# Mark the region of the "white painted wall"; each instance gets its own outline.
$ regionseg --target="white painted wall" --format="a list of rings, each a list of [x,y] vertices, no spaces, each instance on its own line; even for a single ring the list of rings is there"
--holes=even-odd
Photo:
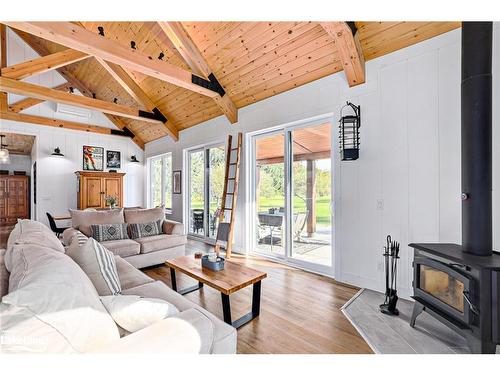
[[[124,181],[125,206],[142,206],[144,194],[144,165],[140,163],[129,163],[130,155],[136,155],[140,161],[144,160],[143,151],[128,138],[115,136],[40,126],[0,119],[0,130],[15,133],[34,135],[36,139],[32,154],[32,161],[37,161],[37,204],[34,210],[37,219],[47,224],[46,211],[56,215],[67,214],[69,208],[77,208],[77,180],[74,172],[83,168],[83,145],[89,145],[102,147],[106,150],[121,151],[122,168],[118,171],[126,173]],[[116,128],[102,113],[90,110],[90,117],[86,119],[80,117],[58,113],[54,103],[46,102],[22,112],[51,118],[55,118],[92,124],[105,127]],[[8,34],[8,64],[13,65],[39,56],[9,29]],[[56,72],[49,72],[28,78],[26,81],[48,87],[53,87],[66,81]],[[54,147],[59,147],[65,158],[51,157]],[[24,97],[9,94],[9,103],[18,101]]]
[[[152,156],[167,152],[173,152],[173,170],[183,168],[183,149],[210,142],[225,141],[227,134],[246,133],[332,112],[337,120],[340,108],[347,99],[362,106],[361,157],[355,162],[342,162],[338,176],[340,189],[335,192],[337,250],[336,280],[383,291],[382,247],[388,233],[403,245],[401,252],[400,291],[403,296],[409,297],[412,277],[411,270],[412,251],[406,245],[411,242],[440,241],[461,243],[460,158],[460,29],[451,32],[371,61],[366,64],[367,82],[359,87],[348,88],[343,71],[246,107],[239,110],[239,123],[232,125],[222,116],[181,132],[179,143],[166,138],[146,144],[146,156]],[[500,82],[500,23],[496,23],[494,39],[494,145],[494,243],[495,249],[500,251],[500,146],[499,101]],[[242,165],[235,237],[235,250],[247,251],[246,213],[249,206],[245,201],[245,185],[250,172],[244,158]],[[174,194],[172,218],[179,221],[183,219],[183,196]]]

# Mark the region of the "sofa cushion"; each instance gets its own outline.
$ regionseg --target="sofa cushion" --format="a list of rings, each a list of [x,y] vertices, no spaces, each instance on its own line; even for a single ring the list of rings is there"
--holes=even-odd
[[[1,328],[0,339],[0,353],[22,353],[26,354],[41,353],[75,353],[76,351],[68,340],[55,328],[46,322],[38,319],[36,315],[26,308],[0,303]]]
[[[89,238],[84,245],[80,246],[77,241],[73,241],[67,251],[67,253],[81,268],[92,282],[100,296],[118,294],[121,292],[121,286],[117,271],[114,255],[102,245],[92,238]]]
[[[236,329],[230,325],[227,324],[212,314],[171,289],[161,281],[156,281],[144,285],[121,291],[126,295],[137,295],[152,298],[159,298],[171,303],[182,313],[187,310],[192,309],[196,309],[212,321],[214,329],[214,340],[211,353],[236,353]]]
[[[8,294],[9,276],[10,276],[8,270],[6,269],[4,259],[5,249],[0,249],[0,298],[7,294]]]
[[[143,223],[137,223],[129,224],[130,238],[135,239],[145,237],[155,236],[162,233],[162,223],[161,219],[156,221]]]
[[[123,209],[103,210],[98,211],[94,211],[76,210],[70,209],[72,227],[78,229],[87,236],[90,237],[92,234],[90,225],[95,224],[120,224],[125,222],[124,220]]]
[[[92,237],[97,240],[95,241],[102,242],[107,241],[128,239],[127,226],[126,222],[121,224],[91,224]]]
[[[105,296],[101,297],[101,301],[117,325],[129,332],[134,332],[147,327],[157,322],[175,314],[179,313],[178,309],[173,305],[161,299],[141,297],[134,295],[116,295],[112,296]]]
[[[106,347],[97,350],[98,353],[141,354],[160,354],[164,355],[181,354],[202,354],[214,352],[213,340],[214,326],[210,319],[205,316],[200,310],[190,309],[168,318],[160,321],[150,326],[129,335],[119,340],[115,341]]]
[[[75,351],[83,352],[108,343],[119,338],[119,334],[116,325],[105,309],[100,300],[96,290],[81,268],[66,255],[39,245],[26,244],[14,245],[12,252],[12,267],[9,283],[10,293],[2,298],[2,303],[29,310],[37,319],[57,330]],[[29,319],[31,315],[21,311],[17,324]],[[40,331],[45,333],[38,339],[45,340],[51,337],[52,333],[45,331]],[[59,350],[59,342],[57,348],[51,346],[45,350],[51,352]]]
[[[134,240],[127,239],[125,240],[107,241],[100,243],[115,255],[118,255],[122,257],[127,257],[133,255],[140,254],[140,244]]]
[[[47,226],[40,222],[27,219],[20,219],[9,236],[7,246],[7,250],[12,249],[13,245],[22,243],[27,244],[38,244],[42,243],[53,250],[64,252],[64,247],[61,242],[51,230]]]
[[[124,214],[125,222],[129,224],[142,223],[155,222],[159,220],[163,221],[165,218],[165,210],[163,206],[155,208],[149,209],[125,210]]]
[[[127,261],[118,256],[115,255],[115,260],[122,290],[132,288],[141,285],[149,283],[154,281],[154,280],[136,268]]]
[[[187,243],[187,239],[185,235],[173,235],[162,234],[154,236],[139,238],[134,240],[140,244],[140,253],[148,253],[169,248],[177,246],[184,245]]]
[[[184,226],[182,223],[170,220],[164,220],[163,223],[162,227],[164,235],[165,234],[184,234]]]

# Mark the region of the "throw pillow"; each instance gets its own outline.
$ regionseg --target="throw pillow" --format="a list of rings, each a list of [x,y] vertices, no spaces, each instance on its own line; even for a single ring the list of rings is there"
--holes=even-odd
[[[121,224],[101,224],[91,225],[92,237],[99,242],[109,241],[114,240],[118,240],[129,239],[127,232],[127,226],[126,222]]]
[[[133,239],[158,235],[162,234],[162,220],[158,220],[153,222],[129,224],[131,238]]]
[[[92,234],[90,224],[109,224],[111,223],[116,224],[124,223],[123,209],[105,210],[96,211],[74,210],[70,209],[72,227],[79,230],[89,238]]]
[[[115,296],[107,296],[101,297],[101,301],[117,325],[129,332],[135,332],[168,317],[179,313],[179,310],[173,305],[163,300],[155,298],[145,298],[134,295],[117,295]]]
[[[68,249],[67,254],[78,264],[93,283],[99,295],[113,295],[121,293],[121,286],[118,275],[114,255],[108,250],[93,238],[88,238],[84,245],[79,246],[78,241],[74,240]]]

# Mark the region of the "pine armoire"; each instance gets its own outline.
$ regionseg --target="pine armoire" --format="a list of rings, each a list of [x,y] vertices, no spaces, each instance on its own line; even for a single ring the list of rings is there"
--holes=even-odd
[[[29,181],[29,177],[24,175],[0,175],[0,224],[9,225],[15,224],[18,219],[28,219],[30,216]]]
[[[125,174],[124,173],[79,171],[75,172],[78,179],[77,208],[82,210],[89,208],[93,208],[97,209],[102,208],[106,208],[106,196],[116,196],[118,199],[117,206],[122,208],[124,204],[123,200],[124,196],[123,191],[123,178]]]

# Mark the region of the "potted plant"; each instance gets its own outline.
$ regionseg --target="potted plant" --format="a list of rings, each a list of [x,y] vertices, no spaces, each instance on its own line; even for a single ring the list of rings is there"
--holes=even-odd
[[[110,207],[110,209],[115,209],[118,203],[118,197],[115,195],[108,195],[105,197],[105,201],[106,205]]]

